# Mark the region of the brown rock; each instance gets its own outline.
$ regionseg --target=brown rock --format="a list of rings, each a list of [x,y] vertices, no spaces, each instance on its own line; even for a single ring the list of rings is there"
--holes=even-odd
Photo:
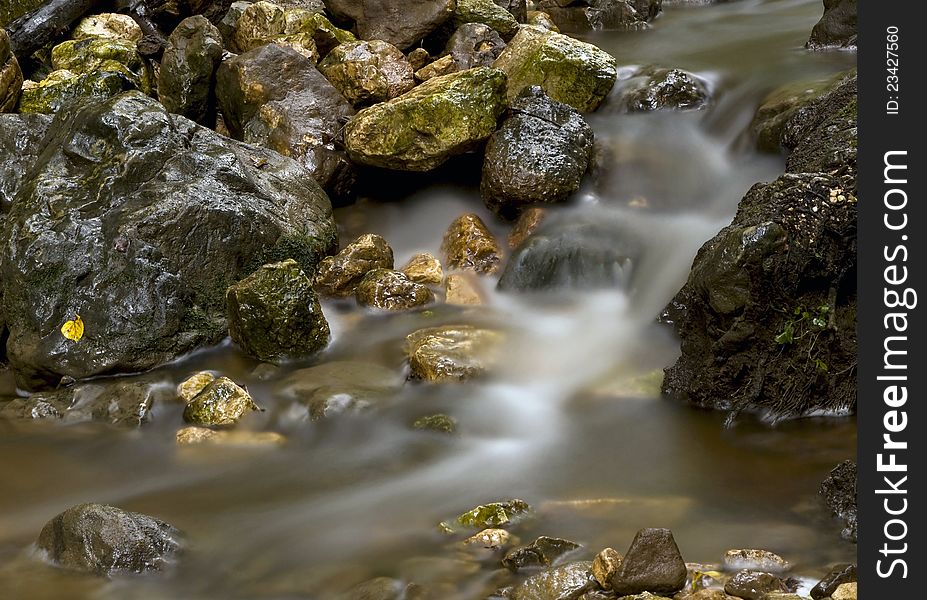
[[[612,589],[610,581],[621,566],[623,559],[622,555],[612,548],[608,547],[599,552],[595,557],[592,564],[592,573],[596,580],[603,589],[608,590]]]
[[[414,75],[412,66],[401,51],[391,44],[378,40],[342,44],[334,48],[319,65],[319,69],[332,84],[355,106],[383,102],[399,96],[411,90],[415,85]]]
[[[386,41],[400,48],[405,49],[419,42],[455,14],[456,0],[325,0],[326,8],[338,19],[355,21],[357,32],[360,38],[368,40],[377,39]]]
[[[394,265],[393,251],[384,238],[374,234],[364,234],[348,245],[335,256],[327,257],[319,263],[315,280],[316,289],[323,295],[336,296],[353,296],[357,285],[370,270],[377,269],[392,269]]]
[[[663,528],[649,528],[638,531],[620,566],[610,580],[613,589],[620,595],[638,594],[647,591],[660,594],[667,593],[671,594],[683,588],[687,577],[687,568],[670,530]]]
[[[177,388],[177,394],[180,399],[185,402],[189,402],[198,394],[210,383],[216,379],[212,373],[207,371],[203,371],[194,374],[179,384]]]
[[[0,113],[11,112],[15,109],[20,95],[23,83],[23,76],[16,57],[12,53],[9,38],[5,30],[0,27]]]
[[[403,272],[387,269],[376,269],[368,272],[358,284],[355,293],[358,303],[364,306],[393,311],[407,310],[426,305],[434,301],[434,295],[425,285],[412,281]]]
[[[481,219],[473,213],[467,213],[456,219],[450,226],[445,234],[442,244],[442,249],[446,258],[446,263],[449,268],[473,271],[482,274],[496,273],[500,266],[502,251],[498,243]]]
[[[466,274],[461,273],[449,274],[445,281],[445,303],[453,305],[479,305],[483,304],[483,297],[479,290],[479,283]]]
[[[444,277],[443,269],[439,260],[431,254],[426,252],[417,254],[411,258],[408,262],[401,270],[414,282],[427,285],[437,285],[441,283]]]
[[[742,570],[733,576],[724,586],[724,591],[729,594],[747,600],[762,600],[767,594],[775,592],[792,592],[784,581],[774,574],[756,571]]]
[[[434,382],[461,381],[482,375],[490,368],[497,358],[497,354],[503,338],[501,332],[469,326],[443,326],[419,330],[406,337],[406,350],[413,378]]]
[[[437,77],[457,72],[459,69],[452,55],[448,55],[434,61],[420,69],[415,73],[415,77],[420,81],[424,82]]]
[[[508,237],[508,246],[513,249],[518,247],[539,228],[547,214],[547,210],[540,207],[530,207],[523,211],[515,223]]]

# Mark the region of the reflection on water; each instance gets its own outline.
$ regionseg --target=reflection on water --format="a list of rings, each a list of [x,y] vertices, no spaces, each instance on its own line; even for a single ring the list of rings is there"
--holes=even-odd
[[[817,577],[828,562],[852,559],[856,548],[839,540],[839,528],[816,506],[816,488],[831,466],[855,452],[855,425],[851,419],[787,421],[774,429],[749,421],[724,430],[722,415],[693,410],[652,396],[634,383],[672,362],[679,344],[653,319],[683,282],[697,248],[730,220],[739,199],[754,182],[774,178],[782,169],[782,158],[756,155],[743,136],[759,98],[783,82],[833,73],[851,66],[855,56],[844,53],[808,54],[800,48],[821,11],[818,0],[748,0],[705,7],[669,7],[650,32],[600,33],[591,38],[626,65],[656,64],[690,69],[708,82],[716,97],[707,111],[623,116],[604,108],[590,119],[608,159],[561,217],[615,221],[642,241],[632,286],[626,291],[562,294],[547,300],[490,294],[489,310],[439,308],[420,314],[382,316],[363,313],[339,302],[324,305],[336,339],[322,360],[370,361],[401,374],[403,336],[425,325],[464,322],[502,327],[509,333],[502,370],[486,382],[438,387],[411,383],[385,398],[368,414],[311,422],[281,394],[278,381],[263,381],[251,374],[256,364],[227,345],[204,351],[146,377],[170,387],[198,369],[218,370],[245,385],[266,412],[250,416],[243,427],[279,429],[291,440],[285,448],[266,451],[211,448],[181,451],[173,443],[182,408],[169,403],[158,404],[151,425],[129,433],[97,425],[0,424],[0,588],[12,597],[193,598],[330,597],[354,583],[382,575],[418,581],[453,581],[454,597],[481,598],[498,583],[494,568],[460,560],[434,524],[478,503],[509,497],[523,497],[537,510],[520,535],[554,535],[582,542],[586,558],[605,545],[623,549],[640,526],[671,526],[687,561],[715,561],[729,547],[765,547],[784,554],[801,572]],[[96,500],[159,516],[185,531],[192,546],[176,570],[168,575],[102,582],[43,566],[28,549],[44,522],[67,506]],[[503,240],[508,227],[492,220],[477,197],[478,168],[463,160],[460,169],[472,169],[472,186],[429,186],[400,201],[368,201],[337,211],[344,238],[371,231],[388,238],[401,265],[417,250],[438,253],[443,230],[460,212],[477,211]],[[410,421],[440,411],[457,418],[461,433],[454,437],[411,431]]]

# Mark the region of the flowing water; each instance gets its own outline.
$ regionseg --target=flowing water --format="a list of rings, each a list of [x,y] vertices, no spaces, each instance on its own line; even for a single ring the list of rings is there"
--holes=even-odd
[[[634,65],[658,64],[691,70],[708,81],[715,99],[710,109],[695,112],[625,115],[604,108],[590,118],[598,140],[614,150],[605,169],[563,213],[619,224],[645,243],[630,290],[562,295],[547,301],[496,294],[488,281],[489,308],[461,310],[443,306],[420,314],[376,316],[336,302],[323,306],[334,333],[333,346],[317,361],[346,360],[380,364],[403,378],[402,338],[417,328],[443,323],[483,323],[506,328],[510,337],[501,370],[487,381],[441,386],[408,383],[370,412],[309,422],[304,409],[279,393],[280,384],[255,376],[255,363],[227,344],[198,353],[146,376],[168,390],[195,370],[214,369],[245,385],[266,411],[249,418],[242,426],[283,432],[289,444],[271,450],[177,447],[173,436],[182,423],[180,405],[160,402],[149,425],[131,432],[93,424],[0,423],[0,598],[328,598],[362,580],[381,575],[422,583],[445,583],[445,598],[480,598],[508,580],[497,571],[498,557],[480,562],[464,557],[435,525],[479,503],[514,497],[529,501],[536,513],[518,532],[525,543],[538,534],[565,537],[584,544],[577,558],[589,558],[602,547],[626,548],[637,528],[670,526],[687,561],[714,562],[731,547],[763,547],[783,554],[808,578],[820,576],[831,562],[854,560],[856,547],[839,539],[839,524],[829,519],[816,497],[819,483],[834,464],[855,454],[856,426],[851,418],[804,419],[771,426],[748,418],[724,429],[724,415],[698,411],[656,395],[653,374],[674,361],[679,343],[655,318],[685,279],[697,248],[731,220],[738,201],[753,183],[773,179],[784,170],[782,157],[757,154],[745,133],[758,101],[780,83],[828,76],[855,64],[854,53],[807,53],[802,46],[822,10],[819,0],[745,0],[711,6],[668,6],[649,32],[601,32],[589,38],[617,57],[625,77]],[[64,508],[92,500],[154,515],[183,529],[190,545],[182,560],[166,575],[101,580],[45,566],[30,546],[44,523]],[[336,212],[344,241],[369,230],[387,237],[400,265],[416,251],[438,252],[446,225],[462,212],[475,211],[504,239],[508,226],[493,221],[478,199],[478,174],[466,160],[447,170],[451,183],[398,187]],[[437,411],[452,414],[460,423],[458,436],[410,430],[411,420]],[[15,393],[8,375],[0,393]]]

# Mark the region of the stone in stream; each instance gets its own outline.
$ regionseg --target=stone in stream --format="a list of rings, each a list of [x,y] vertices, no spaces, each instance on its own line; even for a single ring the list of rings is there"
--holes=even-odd
[[[11,49],[9,37],[5,30],[0,27],[0,113],[13,112],[17,105],[23,84],[23,75],[17,60]]]
[[[67,424],[91,421],[126,427],[140,427],[151,420],[151,410],[157,395],[155,387],[148,382],[112,380],[86,383],[53,391],[36,393],[24,398],[16,398],[6,402],[0,401],[0,419],[44,419],[59,420]]]
[[[824,14],[812,30],[810,38],[807,43],[807,47],[814,50],[837,47],[850,48],[855,49],[857,44],[857,0],[824,0]]]
[[[400,271],[388,269],[375,269],[368,272],[358,284],[355,291],[356,300],[360,305],[384,310],[395,311],[409,310],[434,302],[435,298],[433,292],[424,285],[413,281]]]
[[[527,86],[541,86],[552,99],[572,106],[582,112],[593,112],[602,102],[614,85],[617,77],[617,63],[612,56],[593,45],[534,26],[523,26],[492,66],[505,72],[508,77],[507,96],[511,103]]]
[[[178,398],[185,403],[189,402],[197,395],[208,385],[216,379],[215,375],[208,371],[202,371],[192,375],[180,383],[177,387],[176,393]]]
[[[126,511],[116,507],[99,504],[82,504],[68,509],[55,517],[44,526],[37,541],[37,547],[47,554],[48,559],[65,568],[86,572],[101,576],[124,573],[140,573],[163,570],[173,564],[181,548],[180,532],[171,525],[148,515]]]
[[[514,588],[510,596],[511,600],[578,600],[585,592],[594,590],[597,585],[590,572],[591,562],[577,562],[553,568],[538,574],[533,575]]]
[[[732,549],[725,552],[722,565],[725,570],[734,571],[746,569],[778,573],[788,571],[791,567],[790,563],[780,556],[767,550],[757,549]]]
[[[320,185],[336,194],[345,194],[353,182],[353,172],[345,154],[338,146],[342,120],[354,114],[353,108],[316,68],[309,59],[292,49],[273,44],[268,44],[222,62],[217,73],[216,96],[227,126],[235,139],[264,146],[295,159],[308,169],[312,176]]]
[[[308,410],[308,417],[313,421],[345,414],[359,414],[371,409],[389,399],[401,388],[403,381],[402,373],[373,363],[334,361],[295,371],[275,386],[274,393],[279,397],[298,402]]]
[[[52,117],[44,114],[0,114],[0,211],[7,212],[25,176],[43,148],[41,143],[52,121]]]
[[[513,249],[517,248],[541,226],[547,214],[547,209],[542,207],[529,207],[522,211],[518,218],[515,222],[507,238],[508,246]]]
[[[344,137],[345,145],[352,160],[362,164],[390,169],[414,171],[429,171],[444,163],[450,157],[474,149],[495,131],[498,118],[504,110],[505,101],[506,75],[495,68],[480,67],[469,70],[433,78],[409,92],[391,100],[362,110],[346,125]]]
[[[500,56],[506,45],[498,33],[493,29],[486,25],[478,23],[468,23],[460,26],[453,34],[445,47],[445,54],[451,56],[457,70],[464,70],[481,66],[491,67],[494,61]]]
[[[563,558],[581,547],[579,544],[565,539],[541,536],[528,545],[514,548],[508,552],[502,560],[502,565],[514,572],[524,569],[553,566]]]
[[[604,590],[611,590],[611,580],[620,568],[623,561],[623,556],[618,552],[612,548],[608,547],[596,554],[592,563],[591,571],[595,579]]]
[[[445,295],[445,300],[446,304],[462,306],[469,306],[480,305],[484,303],[484,299],[477,279],[465,273],[454,273],[447,276],[444,283]]]
[[[568,0],[540,0],[534,3],[538,9],[548,13],[561,30],[571,33],[581,33],[604,30],[639,30],[649,28],[649,23],[661,12],[662,0],[588,0],[581,2],[572,2]]]
[[[337,600],[399,600],[405,597],[405,591],[406,585],[401,581],[387,577],[379,577],[359,583],[337,597]]]
[[[226,377],[219,377],[208,384],[186,404],[183,413],[184,420],[188,423],[204,427],[234,425],[247,413],[260,410],[246,390],[242,388]]]
[[[846,460],[832,469],[820,487],[820,493],[832,514],[841,520],[845,526],[841,534],[844,539],[855,542],[857,538],[857,465],[854,461]]]
[[[855,190],[855,182],[857,147],[857,72],[852,70],[836,85],[819,97],[813,99],[799,109],[783,126],[782,145],[790,151],[785,166],[788,173],[826,173],[838,175],[846,182],[845,189]]]
[[[480,190],[484,202],[490,209],[506,218],[514,218],[524,208],[534,204],[547,204],[564,202],[579,189],[582,179],[590,164],[594,139],[593,131],[579,112],[568,105],[551,100],[539,86],[532,86],[524,89],[511,104],[508,117],[490,138],[485,151]]]
[[[515,18],[518,23],[525,23],[527,19],[527,4],[526,0],[494,0],[495,4],[505,9]]]
[[[462,381],[483,375],[498,359],[497,354],[503,338],[501,332],[470,326],[442,326],[419,330],[406,337],[406,350],[412,378],[433,382],[443,382]]]
[[[403,53],[393,45],[379,40],[371,40],[342,44],[334,48],[319,65],[319,70],[342,94],[347,100],[356,106],[384,102],[408,92],[415,86],[414,73],[411,65]]]
[[[140,27],[131,16],[117,13],[103,13],[85,17],[79,21],[77,25],[70,34],[72,39],[100,38],[107,39],[123,40],[131,42],[138,42],[144,35]]]
[[[417,283],[428,285],[438,285],[444,280],[444,274],[440,261],[430,253],[425,252],[414,255],[401,270],[409,279]]]
[[[441,248],[445,256],[445,263],[449,269],[457,269],[474,272],[480,274],[491,274],[496,272],[500,266],[502,255],[502,250],[495,238],[480,218],[475,213],[467,213],[455,219],[448,228],[444,235]]]
[[[857,580],[857,568],[855,564],[840,564],[832,568],[830,572],[821,579],[811,590],[810,595],[815,600],[821,600],[832,595],[835,590],[842,584],[856,582]]]
[[[256,448],[272,448],[284,445],[287,440],[283,435],[275,432],[264,432],[229,430],[218,430],[202,427],[190,426],[178,430],[175,437],[178,446],[192,446],[204,444],[231,447]]]
[[[325,0],[326,9],[339,20],[354,21],[358,35],[362,39],[368,40],[377,39],[388,42],[404,50],[418,43],[452,17],[457,7],[457,0]]]
[[[456,519],[457,524],[464,527],[483,529],[508,525],[514,520],[531,512],[531,507],[524,501],[516,499],[490,503],[478,506],[460,515]]]
[[[213,93],[215,82],[215,73],[221,59],[223,50],[221,34],[205,17],[198,15],[183,20],[170,35],[161,62],[158,80],[158,98],[170,112],[182,115],[201,124],[207,124],[210,117],[214,118]]]
[[[2,230],[7,243],[0,252],[4,310],[9,323],[8,357],[23,388],[57,383],[63,375],[79,379],[106,373],[135,372],[152,368],[201,346],[216,343],[226,336],[225,290],[264,263],[291,257],[310,271],[335,242],[330,200],[297,163],[268,150],[231,141],[182,117],[168,114],[161,104],[136,92],[102,102],[78,103],[56,117],[45,138],[57,141],[27,166],[33,177],[21,184]],[[79,340],[67,339],[60,328],[79,315],[86,329]]]
[[[435,414],[418,418],[412,424],[413,429],[433,431],[446,434],[452,434],[456,432],[457,426],[457,421],[445,414]]]
[[[729,594],[747,600],[763,600],[767,594],[777,592],[792,592],[796,591],[787,582],[776,575],[760,571],[742,570],[735,574],[724,586],[724,591]]]
[[[709,91],[706,83],[694,74],[678,69],[659,68],[651,67],[638,72],[630,79],[623,83],[619,103],[622,107],[631,112],[645,112],[668,109],[683,110],[695,110],[704,108],[709,104],[710,98]]]
[[[511,39],[519,31],[519,24],[515,17],[508,11],[495,3],[494,0],[457,0],[457,8],[452,19],[452,23],[455,29],[467,24],[481,24],[489,27],[500,34],[503,39]]]
[[[506,546],[511,542],[513,538],[511,533],[504,529],[494,528],[487,528],[472,536],[464,540],[462,544],[468,547],[477,547],[494,550],[500,549]]]
[[[373,234],[364,234],[349,244],[336,255],[327,257],[319,263],[314,283],[319,293],[328,296],[353,296],[356,288],[367,272],[376,269],[392,269],[394,265],[394,258],[392,249],[383,237]]]
[[[857,600],[858,597],[857,582],[850,582],[839,585],[832,595],[832,600]]]
[[[663,528],[647,528],[638,531],[619,567],[609,581],[613,589],[620,595],[638,594],[647,591],[654,593],[665,593],[672,594],[682,589],[687,577],[687,568],[670,530]]]
[[[729,595],[721,589],[701,589],[683,596],[677,595],[675,600],[739,600],[739,599]],[[789,598],[781,600],[802,600],[799,598]],[[767,596],[768,600],[772,600],[774,599]]]

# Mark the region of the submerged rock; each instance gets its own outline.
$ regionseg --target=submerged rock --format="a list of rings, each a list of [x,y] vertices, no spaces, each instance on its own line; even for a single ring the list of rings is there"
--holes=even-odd
[[[426,252],[414,255],[401,270],[409,279],[417,283],[428,285],[438,285],[443,281],[444,277],[442,266],[439,260],[431,254]]]
[[[515,217],[525,206],[564,202],[578,189],[591,160],[594,137],[593,130],[576,110],[567,105],[551,100],[540,87],[534,86],[525,89],[511,104],[509,116],[491,137],[486,147],[480,190],[484,203],[496,213],[509,218]]]
[[[497,360],[495,355],[502,340],[502,334],[496,331],[468,326],[443,326],[419,330],[406,337],[406,350],[411,370],[411,377],[432,382],[461,381],[482,375]]]
[[[449,269],[457,269],[471,271],[481,274],[491,274],[496,272],[499,268],[502,256],[502,249],[492,234],[477,214],[469,213],[459,217],[450,225],[443,238],[441,249],[445,256],[445,262]]]
[[[208,385],[216,379],[215,375],[208,371],[202,371],[192,375],[179,384],[177,388],[177,397],[185,403],[190,401],[204,389]]]
[[[682,589],[685,584],[688,572],[671,531],[664,528],[648,528],[638,531],[621,563],[609,581],[612,588],[620,595],[638,594],[644,592],[672,594]]]
[[[376,269],[368,272],[358,284],[355,291],[356,299],[360,305],[384,310],[397,311],[413,309],[434,302],[434,294],[424,285],[413,281],[400,271],[385,269]]]
[[[232,425],[236,423],[246,414],[250,412],[260,410],[255,404],[248,392],[226,377],[220,377],[210,382],[195,396],[186,404],[183,415],[185,421],[194,425],[205,426],[215,426]]]
[[[590,573],[591,563],[587,562],[575,562],[531,576],[512,590],[511,600],[578,600],[585,592],[594,590],[597,586]]]
[[[404,50],[417,43],[452,17],[457,7],[457,0],[324,0],[327,8],[337,19],[354,21],[359,37],[366,40],[378,39],[388,42]]]
[[[810,595],[815,600],[821,600],[830,597],[840,585],[857,581],[857,568],[855,564],[842,564],[833,567],[829,573],[811,589]]]
[[[510,103],[527,87],[538,85],[554,100],[568,104],[582,112],[591,112],[599,106],[612,88],[617,78],[617,64],[614,58],[595,46],[563,35],[532,26],[526,26],[521,28],[492,66],[505,72],[508,77],[507,95]]]
[[[176,431],[176,443],[181,446],[190,446],[204,444],[212,445],[246,447],[278,447],[286,444],[286,438],[281,434],[274,432],[261,432],[230,430],[219,430],[192,426]]]
[[[169,112],[182,115],[201,124],[207,124],[213,113],[215,74],[221,59],[223,50],[221,34],[205,17],[198,15],[183,20],[169,37],[161,62],[158,83],[158,96]]]
[[[835,516],[842,520],[845,526],[841,534],[844,539],[855,542],[857,537],[857,463],[847,460],[835,467],[821,485],[820,492],[827,506]]]
[[[373,104],[386,101],[410,91],[415,85],[413,69],[405,55],[397,48],[389,43],[378,40],[342,44],[333,49],[319,65],[319,69],[323,74],[342,94],[348,101],[355,105]]]
[[[12,112],[16,108],[20,95],[23,83],[23,75],[15,55],[12,54],[9,38],[5,30],[0,27],[0,113]]]
[[[786,582],[774,574],[757,571],[743,570],[735,574],[724,586],[724,591],[729,594],[747,600],[763,600],[767,594],[778,592],[794,592]]]
[[[0,253],[3,304],[9,323],[8,356],[22,387],[32,387],[68,376],[78,379],[105,373],[134,372],[151,368],[205,344],[216,343],[225,336],[225,290],[264,262],[293,257],[308,271],[333,245],[335,233],[330,204],[324,193],[297,163],[266,150],[238,144],[179,116],[169,115],[161,104],[136,92],[100,103],[79,104],[56,117],[46,138],[56,140],[28,167],[32,177],[22,184],[4,225],[3,238],[9,240]],[[67,339],[59,329],[78,314],[86,328],[80,340]]]
[[[621,97],[619,102],[622,107],[631,112],[643,112],[668,109],[683,110],[701,109],[708,105],[710,97],[706,83],[694,74],[679,69],[649,68],[641,71],[623,85]]]
[[[63,567],[103,576],[122,573],[138,573],[163,570],[173,562],[181,547],[180,532],[169,524],[147,515],[125,511],[116,507],[99,504],[82,504],[71,508],[56,516],[43,527],[37,542],[38,548],[46,553],[49,559]]]
[[[458,516],[456,521],[459,526],[483,529],[510,524],[516,518],[526,515],[531,511],[531,507],[524,501],[517,499],[512,499],[478,506]]]
[[[539,10],[547,12],[561,30],[571,33],[580,33],[604,30],[636,30],[647,29],[649,22],[659,14],[663,0],[584,0],[580,2],[572,2],[568,0],[539,0],[535,4]]]
[[[527,545],[512,549],[505,556],[502,561],[503,566],[516,572],[522,569],[553,566],[565,556],[580,548],[579,544],[565,539],[542,536]]]
[[[452,20],[454,27],[458,28],[466,24],[480,24],[490,27],[506,39],[510,39],[518,32],[519,24],[515,17],[508,11],[491,0],[457,0],[457,7]]]
[[[835,47],[851,48],[855,50],[857,43],[857,0],[824,0],[824,14],[812,30],[811,36],[806,46],[811,49],[819,49]]]
[[[349,244],[336,255],[325,258],[319,263],[315,280],[316,289],[323,295],[336,296],[351,296],[355,294],[356,287],[368,272],[375,269],[392,269],[394,265],[393,251],[384,238],[374,234],[364,234]]]
[[[472,536],[466,539],[462,543],[464,546],[472,548],[477,547],[494,550],[500,549],[506,546],[512,541],[513,537],[507,530],[496,528],[487,528]]]
[[[271,362],[310,356],[325,348],[330,338],[330,330],[312,283],[295,260],[289,259],[283,262],[265,265],[243,280],[231,286],[226,293],[230,336],[246,353],[262,361]]]
[[[420,430],[426,430],[449,434],[455,433],[457,428],[457,421],[445,414],[435,414],[418,418],[412,424],[413,429]]]
[[[445,48],[445,53],[452,58],[457,70],[464,70],[481,66],[491,67],[494,61],[500,56],[506,45],[498,33],[493,29],[486,25],[478,23],[469,23],[459,26],[449,40]]]
[[[734,571],[746,569],[770,572],[783,572],[789,570],[791,567],[790,563],[777,554],[766,550],[754,549],[734,549],[726,551],[723,560],[723,567],[725,570]]]
[[[480,290],[479,283],[473,278],[464,273],[454,273],[447,276],[445,280],[445,302],[451,305],[470,306],[483,304],[483,295]]]
[[[345,131],[345,144],[351,159],[362,164],[398,170],[427,171],[436,168],[452,156],[472,149],[495,132],[497,119],[504,110],[506,75],[497,69],[481,67],[432,79],[403,95],[386,102],[361,110],[347,125]]]
[[[297,401],[309,409],[309,417],[314,420],[345,414],[355,414],[363,412],[388,399],[402,386],[402,375],[396,371],[373,363],[334,361],[295,371],[276,386],[275,392],[279,397]]]
[[[17,398],[0,404],[0,419],[53,419],[68,423],[94,421],[128,427],[138,427],[150,421],[152,408],[156,393],[148,382],[117,381],[88,383],[53,391],[33,394],[26,398]]]

